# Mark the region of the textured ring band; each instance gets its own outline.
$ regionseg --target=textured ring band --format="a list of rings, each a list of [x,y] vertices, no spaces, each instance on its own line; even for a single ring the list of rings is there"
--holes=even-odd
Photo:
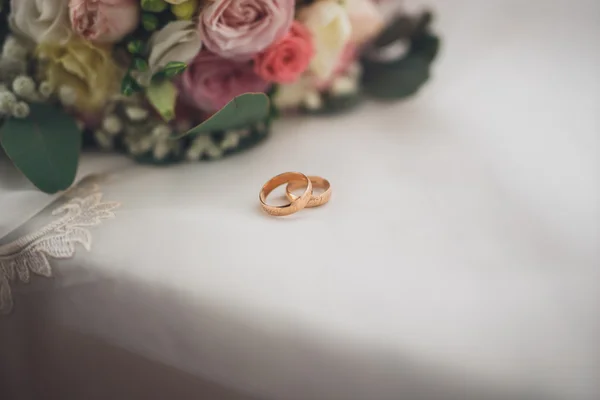
[[[325,191],[318,196],[312,195],[306,207],[308,208],[315,207],[325,204],[330,200],[332,192],[330,184],[328,180],[318,176],[309,176],[309,180],[310,180],[314,188],[321,188]],[[293,191],[301,188],[305,186],[305,182],[296,180],[287,184],[286,191],[286,197],[291,201],[297,200],[298,196],[292,193]]]
[[[287,172],[276,176],[269,180],[262,188],[259,194],[259,198],[263,209],[269,214],[275,216],[284,216],[292,214],[305,208],[311,198],[312,190],[312,184],[306,175],[296,172]],[[296,196],[295,200],[290,200],[290,204],[283,206],[272,206],[267,204],[266,200],[269,194],[276,188],[291,181],[299,181],[307,188],[301,196]]]

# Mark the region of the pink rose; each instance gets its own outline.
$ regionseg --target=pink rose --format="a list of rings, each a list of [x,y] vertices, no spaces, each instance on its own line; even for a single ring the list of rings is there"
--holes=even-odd
[[[255,69],[256,73],[266,80],[281,83],[291,83],[297,80],[300,75],[306,70],[314,54],[314,49],[312,41],[312,36],[306,27],[298,21],[294,21],[289,31],[282,40],[272,45],[263,52],[255,57]]]
[[[69,13],[72,26],[74,31],[86,39],[91,41],[102,42],[116,42],[132,31],[138,26],[140,10],[138,0],[69,0]]]
[[[213,52],[225,58],[231,58],[239,60],[249,60],[256,54],[264,50],[270,45],[283,37],[290,28],[294,14],[295,0],[215,0],[206,7],[202,12],[199,23],[199,29],[204,45]]]
[[[179,80],[179,86],[181,94],[188,103],[199,109],[210,112],[219,110],[235,97],[248,92],[265,92],[269,84],[254,72],[252,62],[238,62],[220,57],[207,51],[201,51],[198,55],[189,65]]]

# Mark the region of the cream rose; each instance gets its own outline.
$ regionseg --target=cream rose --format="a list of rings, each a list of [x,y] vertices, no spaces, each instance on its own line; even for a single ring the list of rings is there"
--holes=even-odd
[[[352,28],[348,14],[344,7],[334,1],[328,0],[313,3],[300,11],[298,18],[309,30],[312,34],[315,48],[315,55],[311,63],[310,68],[311,72],[319,79],[326,79],[331,76],[346,45],[350,40],[352,32]]]
[[[9,22],[11,29],[16,35],[29,39],[37,44],[42,43],[46,43],[65,44],[72,36],[71,24],[69,18],[69,0],[11,0],[11,12],[9,18]]]
[[[187,21],[175,21],[168,24],[162,29],[154,33],[149,40],[150,55],[148,61],[152,75],[162,69],[170,62],[174,61],[188,63],[193,60],[200,51],[202,47],[202,43],[194,23]]]
[[[346,0],[346,6],[352,29],[351,41],[354,43],[363,43],[373,38],[382,30],[385,25],[384,17],[373,0]]]

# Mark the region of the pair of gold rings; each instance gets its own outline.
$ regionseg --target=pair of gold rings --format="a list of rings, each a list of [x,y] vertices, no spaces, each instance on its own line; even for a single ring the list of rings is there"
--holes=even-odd
[[[318,207],[328,202],[331,197],[331,189],[329,181],[321,177],[315,176],[307,176],[298,172],[287,172],[276,176],[269,180],[262,188],[259,194],[260,203],[264,211],[273,216],[286,216],[297,212],[305,208]],[[275,206],[267,204],[266,200],[269,194],[275,189],[283,184],[287,184],[286,189],[286,196],[291,203],[283,206]],[[313,195],[313,187],[322,188],[323,192],[318,195]],[[292,192],[302,188],[305,187],[304,191],[299,197]]]

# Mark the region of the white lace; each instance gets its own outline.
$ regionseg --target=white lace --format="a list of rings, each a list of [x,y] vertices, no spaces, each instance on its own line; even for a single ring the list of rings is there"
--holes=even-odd
[[[90,231],[84,227],[99,225],[104,219],[113,219],[115,215],[112,210],[120,206],[118,202],[103,202],[98,185],[94,183],[88,184],[84,183],[75,187],[64,195],[71,200],[52,211],[52,215],[61,217],[36,231],[7,244],[0,246],[0,314],[9,314],[13,307],[11,284],[17,281],[28,283],[32,273],[38,275],[46,277],[53,276],[49,258],[64,259],[73,257],[75,253],[75,244],[79,243],[89,252],[91,248],[92,240]]]

